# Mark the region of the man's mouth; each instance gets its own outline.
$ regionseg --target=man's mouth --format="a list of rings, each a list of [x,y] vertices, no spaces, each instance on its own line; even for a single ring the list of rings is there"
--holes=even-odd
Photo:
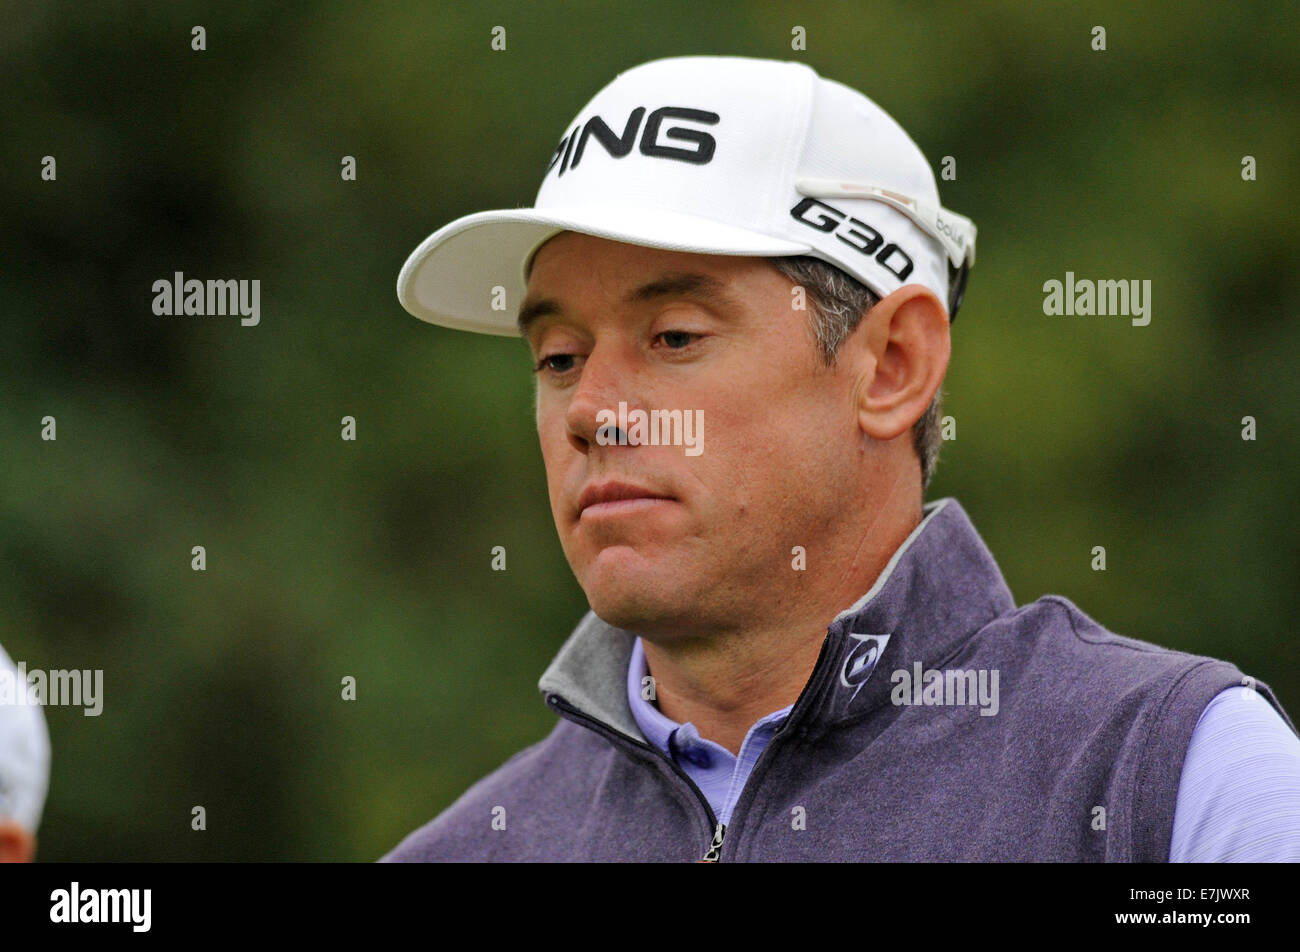
[[[625,482],[611,480],[589,484],[580,494],[577,505],[580,520],[639,512],[667,502],[675,501],[673,497],[655,490]]]

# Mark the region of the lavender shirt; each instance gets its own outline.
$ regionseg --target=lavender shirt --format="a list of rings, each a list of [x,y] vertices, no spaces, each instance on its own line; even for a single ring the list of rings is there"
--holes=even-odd
[[[1177,794],[1170,852],[1171,862],[1221,862],[1300,861],[1300,741],[1266,700],[1247,687],[1232,687],[1218,694],[1203,710],[1188,746]],[[762,717],[747,732],[738,757],[717,743],[701,737],[693,723],[677,724],[641,695],[643,679],[649,674],[641,638],[636,638],[630,660],[627,682],[628,705],[647,740],[676,761],[705,795],[720,823],[727,825],[745,783],[776,728],[791,711],[792,705]]]

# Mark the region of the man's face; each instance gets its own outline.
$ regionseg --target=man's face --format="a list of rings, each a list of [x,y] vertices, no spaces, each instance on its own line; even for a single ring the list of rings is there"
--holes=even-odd
[[[744,626],[747,620],[783,618],[807,573],[792,568],[794,546],[803,546],[815,566],[821,539],[843,530],[844,504],[850,497],[864,438],[857,426],[852,371],[825,368],[813,343],[807,310],[795,309],[791,282],[760,258],[682,253],[645,248],[566,231],[546,243],[534,259],[522,314],[533,314],[526,333],[538,370],[537,424],[554,520],[567,558],[596,615],[611,624],[663,639]],[[621,400],[632,411],[679,410],[703,421],[702,453],[689,456],[681,445],[603,445],[597,438],[599,411],[617,411]],[[618,482],[656,496],[579,507],[583,492]]]

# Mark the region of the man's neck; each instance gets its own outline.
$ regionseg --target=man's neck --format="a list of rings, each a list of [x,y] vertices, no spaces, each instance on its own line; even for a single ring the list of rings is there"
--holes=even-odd
[[[782,619],[779,625],[729,633],[725,638],[703,637],[654,641],[642,636],[648,669],[655,682],[656,699],[663,714],[680,723],[693,722],[701,735],[738,755],[748,730],[759,718],[795,703],[812,674],[831,621],[869,590],[891,557],[920,521],[919,505],[915,511],[879,514],[844,561],[845,568],[826,589],[801,592],[800,602],[806,609]]]
[[[647,665],[655,681],[656,700],[662,713],[678,723],[694,723],[702,736],[737,754],[750,727],[763,716],[794,703],[810,676],[817,659],[825,629],[810,627],[797,631],[788,630],[745,633],[743,649],[733,653],[700,650],[703,642],[692,643],[693,651],[685,652],[679,647],[662,648],[643,639]]]

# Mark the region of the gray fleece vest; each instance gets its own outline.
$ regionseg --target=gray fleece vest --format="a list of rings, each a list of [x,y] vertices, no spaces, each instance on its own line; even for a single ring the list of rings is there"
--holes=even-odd
[[[897,551],[869,592],[831,623],[814,671],[790,714],[755,765],[728,825],[720,829],[704,796],[676,764],[646,742],[627,704],[626,676],[634,636],[587,614],[540,680],[540,691],[561,720],[547,738],[517,754],[383,858],[389,861],[1168,861],[1174,808],[1183,759],[1199,715],[1217,692],[1250,683],[1292,724],[1269,688],[1222,661],[1181,653],[1110,633],[1063,597],[1049,595],[1018,609],[994,560],[959,503],[948,498],[926,505],[922,522]]]

